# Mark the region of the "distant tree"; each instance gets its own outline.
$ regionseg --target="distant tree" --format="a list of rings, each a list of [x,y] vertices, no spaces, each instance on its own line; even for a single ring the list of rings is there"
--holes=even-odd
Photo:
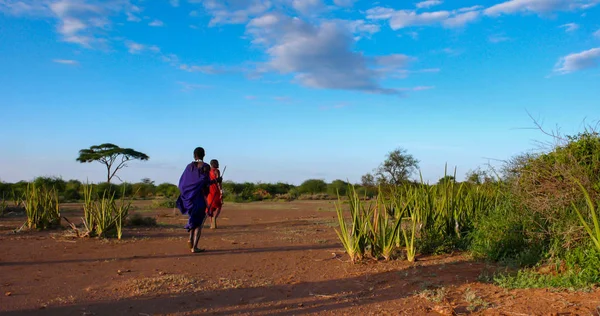
[[[149,178],[144,178],[140,180],[142,181],[141,182],[144,184],[150,185],[154,185],[155,182],[153,181]]]
[[[83,149],[79,151],[79,156],[76,160],[82,163],[88,163],[97,161],[105,165],[107,169],[107,183],[110,183],[112,178],[115,177],[117,171],[127,166],[127,162],[134,160],[141,160],[146,161],[150,158],[145,154],[129,148],[122,148],[113,144],[107,143],[104,144],[92,146],[88,149]]]
[[[490,172],[477,168],[479,169],[468,171],[466,175],[465,176],[465,181],[472,184],[494,183],[496,181],[494,177],[490,174]]]
[[[327,185],[325,181],[318,179],[311,179],[304,181],[298,188],[299,194],[313,194],[322,193],[326,192],[327,189]]]
[[[375,186],[375,178],[371,173],[367,173],[361,177],[361,185],[365,187],[371,187]]]
[[[170,198],[176,198],[179,193],[179,190],[177,186],[173,184],[167,183],[162,183],[156,187],[156,191],[157,195],[159,195]]]
[[[439,179],[437,184],[443,184],[455,181],[455,177],[453,176],[447,175]]]
[[[465,176],[465,181],[472,184],[481,184],[482,182],[482,178],[480,170],[471,170],[467,172]]]
[[[341,180],[335,180],[327,186],[327,194],[331,196],[339,196],[346,196],[348,189],[349,183]]]
[[[408,154],[406,150],[402,148],[398,148],[388,154],[385,161],[381,164],[377,170],[378,182],[383,183],[388,183],[394,185],[398,185],[408,180],[411,175],[417,170],[419,161],[409,154]]]

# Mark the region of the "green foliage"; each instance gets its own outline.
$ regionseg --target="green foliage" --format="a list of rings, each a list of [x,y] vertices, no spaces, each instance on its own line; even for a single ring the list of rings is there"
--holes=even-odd
[[[157,200],[153,201],[152,206],[154,208],[176,208],[176,199],[170,198],[171,199],[161,200]]]
[[[127,163],[132,160],[139,160],[146,161],[150,159],[146,154],[129,148],[122,148],[116,145],[108,143],[92,146],[88,149],[81,149],[79,152],[79,156],[76,160],[82,163],[99,162],[105,165],[107,169],[107,182],[110,183],[112,178],[115,176],[117,171],[127,166]]]
[[[177,198],[179,194],[179,190],[177,186],[173,184],[167,183],[163,183],[159,185],[158,185],[154,191],[155,191],[156,196],[168,198]]]
[[[421,180],[420,184],[405,183],[395,187],[380,188],[375,203],[368,203],[361,200],[355,187],[351,187],[349,194],[350,215],[353,219],[353,229],[351,234],[340,218],[340,239],[355,261],[364,256],[364,249],[370,248],[372,257],[377,258],[382,257],[389,259],[396,248],[404,246],[408,261],[414,261],[418,252],[425,253],[452,252],[456,249],[466,249],[469,245],[476,221],[498,207],[498,201],[501,197],[500,186],[491,187],[483,185],[475,186],[465,186],[454,181],[447,181],[439,185],[427,185]],[[341,207],[338,207],[338,218],[342,216]],[[369,227],[370,231],[365,233],[361,227]]]
[[[409,180],[409,178],[418,168],[419,161],[411,155],[407,153],[406,149],[400,148],[394,150],[387,155],[385,160],[376,171],[379,178],[380,182],[386,183],[394,185],[398,185]]]
[[[312,195],[320,193],[326,193],[327,189],[327,184],[325,181],[318,179],[311,179],[304,181],[298,188],[299,194],[310,194]]]
[[[559,260],[554,264],[538,269],[531,268],[517,271],[514,275],[510,273],[504,274],[499,274],[494,277],[494,281],[499,285],[504,287],[513,289],[518,288],[553,288],[574,290],[583,289],[590,289],[600,283],[600,251],[588,246],[574,249],[568,252],[563,260]]]
[[[335,196],[339,193],[340,195],[345,196],[347,195],[347,191],[349,183],[346,182],[341,180],[335,180],[333,181],[327,185],[327,189],[326,192],[328,195]]]
[[[30,229],[38,229],[42,230],[58,226],[60,225],[60,214],[58,198],[58,194],[54,188],[47,188],[33,183],[27,186],[22,199],[26,213],[27,219],[27,227]]]
[[[473,231],[471,235],[471,241],[470,250],[476,258],[485,258],[492,261],[496,261],[513,264],[519,267],[526,266],[532,266],[541,260],[548,246],[548,242],[540,238],[542,231],[536,224],[537,219],[535,215],[525,210],[519,212],[515,205],[506,199],[499,207],[495,208],[485,216],[481,217],[476,223]]]
[[[8,204],[5,193],[3,192],[1,193],[0,194],[0,217],[3,217],[5,213],[8,208]]]
[[[600,211],[600,207],[596,208],[592,199],[589,194],[581,184],[580,182],[577,182],[583,192],[585,196],[585,199],[590,216],[584,216],[582,211],[577,208],[574,203],[572,204],[579,218],[582,225],[583,225],[591,240],[599,252],[600,250],[600,223],[598,219]],[[593,226],[593,230],[590,226],[586,218],[591,218]]]
[[[115,194],[105,191],[100,195],[94,193],[92,186],[84,185],[84,223],[90,236],[97,236],[103,238],[113,237],[122,238],[122,229],[127,219],[131,205],[131,200],[127,201],[122,197],[118,204],[115,198]]]

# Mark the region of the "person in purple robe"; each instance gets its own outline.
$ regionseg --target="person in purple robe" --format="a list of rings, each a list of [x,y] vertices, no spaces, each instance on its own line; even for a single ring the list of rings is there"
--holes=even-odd
[[[210,169],[210,165],[204,162],[205,150],[201,147],[197,147],[194,151],[194,161],[188,164],[180,178],[179,187],[180,194],[176,202],[176,206],[180,210],[182,214],[190,216],[188,222],[185,227],[190,234],[188,245],[192,253],[197,253],[205,251],[198,248],[198,243],[201,235],[201,231],[205,218],[207,205],[206,198],[209,192],[209,185],[223,182],[221,177],[211,180],[209,175]]]

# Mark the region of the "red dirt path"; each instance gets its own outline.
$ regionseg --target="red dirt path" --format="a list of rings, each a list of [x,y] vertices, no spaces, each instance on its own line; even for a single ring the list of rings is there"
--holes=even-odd
[[[147,216],[157,216],[160,227],[127,229],[123,241],[69,238],[66,231],[12,233],[13,229],[21,225],[23,217],[0,218],[0,314],[5,315],[259,315],[437,315],[442,314],[527,315],[599,315],[600,291],[589,293],[554,292],[546,290],[508,290],[476,281],[487,266],[460,255],[421,258],[415,265],[405,261],[349,263],[333,230],[336,218],[332,202],[303,202],[277,203],[226,204],[217,230],[204,229],[201,244],[208,252],[192,255],[186,247],[187,234],[183,228],[186,218],[171,210],[163,209],[148,211],[147,203],[138,205],[140,212]],[[63,215],[78,223],[79,211],[69,210],[78,206],[68,205]],[[436,297],[425,295],[427,289],[441,288],[445,294]]]

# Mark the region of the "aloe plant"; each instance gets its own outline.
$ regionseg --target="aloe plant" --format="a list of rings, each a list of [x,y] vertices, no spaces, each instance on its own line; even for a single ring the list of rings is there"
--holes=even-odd
[[[100,237],[111,237],[116,235],[117,239],[122,239],[122,229],[129,212],[131,205],[131,201],[126,201],[124,197],[121,198],[118,204],[115,198],[115,193],[111,193],[103,192],[102,196],[97,199],[93,197],[93,191],[90,185],[84,186],[84,224],[90,235],[94,235]]]
[[[26,226],[30,229],[44,229],[59,225],[60,225],[60,213],[58,199],[58,195],[55,189],[49,189],[42,187],[36,186],[35,183],[29,183],[23,195],[23,199],[22,199],[27,218]]]
[[[592,199],[587,191],[579,181],[575,180],[585,197],[585,201],[588,209],[590,213],[593,225],[593,230],[590,226],[577,206],[573,202],[572,205],[576,212],[581,222],[592,241],[599,251],[600,249],[600,223],[598,219],[598,213],[600,213],[600,207],[596,208]]]

